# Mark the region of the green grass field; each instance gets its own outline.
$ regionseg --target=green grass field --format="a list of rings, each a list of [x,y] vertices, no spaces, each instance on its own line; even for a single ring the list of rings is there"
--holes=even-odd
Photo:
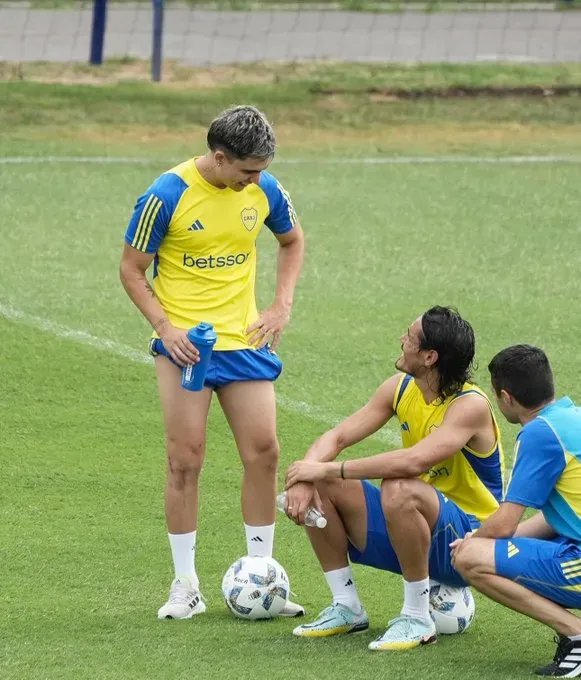
[[[143,357],[149,330],[118,284],[117,267],[124,229],[135,199],[158,173],[190,154],[203,151],[203,125],[223,105],[242,100],[258,102],[276,120],[283,148],[272,169],[292,194],[307,236],[307,256],[291,323],[279,350],[286,368],[278,384],[281,474],[330,423],[357,408],[393,369],[400,334],[415,317],[432,304],[454,304],[475,326],[478,343],[477,380],[487,389],[487,360],[504,345],[522,340],[543,346],[553,361],[559,392],[580,399],[579,289],[581,162],[445,162],[444,153],[483,156],[580,154],[577,98],[555,101],[388,103],[367,98],[314,99],[301,83],[224,86],[186,92],[140,84],[89,86],[0,83],[0,221],[4,256],[0,276],[0,410],[2,558],[0,562],[0,677],[4,680],[141,680],[200,678],[256,679],[415,678],[525,678],[554,653],[550,631],[477,596],[477,618],[466,635],[443,639],[435,647],[404,653],[371,654],[366,645],[400,609],[402,590],[399,577],[355,567],[360,593],[371,618],[371,630],[361,635],[315,642],[293,638],[291,621],[250,623],[234,620],[222,602],[219,587],[224,570],[246,549],[238,496],[241,467],[224,418],[216,405],[210,416],[206,466],[203,474],[197,562],[209,613],[187,622],[158,622],[155,617],[172,577],[163,513],[164,457],[162,428],[152,367]],[[301,530],[279,515],[275,554],[287,569],[296,598],[314,615],[329,602],[325,582]],[[269,303],[275,277],[275,240],[266,232],[259,237],[259,303]],[[396,429],[389,425],[385,432],[355,448],[356,456],[394,447]],[[99,156],[140,158],[141,162],[54,162],[46,156]],[[410,155],[432,157],[431,163],[366,162]],[[516,429],[505,425],[502,436],[509,452]],[[35,162],[6,162],[7,157],[38,156]]]

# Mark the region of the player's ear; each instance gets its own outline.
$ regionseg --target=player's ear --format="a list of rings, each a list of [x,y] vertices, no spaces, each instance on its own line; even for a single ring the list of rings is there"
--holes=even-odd
[[[514,399],[510,393],[505,390],[501,390],[500,395],[500,397],[504,403],[508,406],[513,406],[514,404]]]
[[[215,151],[214,151],[213,155],[215,164],[219,167],[223,166],[225,162],[226,158],[225,152],[219,149]]]
[[[435,365],[438,360],[438,352],[432,349],[425,351],[424,363],[426,367],[430,368]]]

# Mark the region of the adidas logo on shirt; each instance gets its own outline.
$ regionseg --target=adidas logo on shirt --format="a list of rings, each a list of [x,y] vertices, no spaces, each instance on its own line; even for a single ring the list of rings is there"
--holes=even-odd
[[[196,220],[188,229],[190,231],[204,230],[204,227],[200,220]]]

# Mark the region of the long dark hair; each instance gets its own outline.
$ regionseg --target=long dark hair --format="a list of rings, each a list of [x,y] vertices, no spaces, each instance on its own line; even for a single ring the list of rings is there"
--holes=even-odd
[[[422,327],[422,333],[420,339],[420,350],[435,350],[439,356],[434,366],[438,370],[439,378],[438,391],[439,397],[443,400],[450,396],[462,388],[463,384],[471,379],[475,349],[475,339],[474,332],[470,324],[460,316],[457,310],[451,307],[435,306],[424,313],[421,319]]]

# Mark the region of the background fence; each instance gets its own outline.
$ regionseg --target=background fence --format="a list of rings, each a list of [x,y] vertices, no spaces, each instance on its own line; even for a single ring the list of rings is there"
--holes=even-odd
[[[264,60],[297,60],[320,59],[387,62],[459,62],[495,60],[522,62],[581,61],[581,12],[566,4],[475,2],[425,4],[402,2],[370,5],[371,9],[349,10],[354,6],[365,7],[364,3],[291,4],[273,3],[246,8],[243,1],[233,4],[185,4],[166,0],[163,27],[163,57],[192,65],[238,64]],[[93,2],[67,3],[63,0],[54,0],[54,7],[44,0],[40,5],[14,2],[0,6],[0,61],[11,62],[49,61],[54,62],[86,62],[89,56],[93,13]],[[104,48],[104,58],[123,57],[151,58],[152,53],[153,3],[112,3],[108,4]]]

